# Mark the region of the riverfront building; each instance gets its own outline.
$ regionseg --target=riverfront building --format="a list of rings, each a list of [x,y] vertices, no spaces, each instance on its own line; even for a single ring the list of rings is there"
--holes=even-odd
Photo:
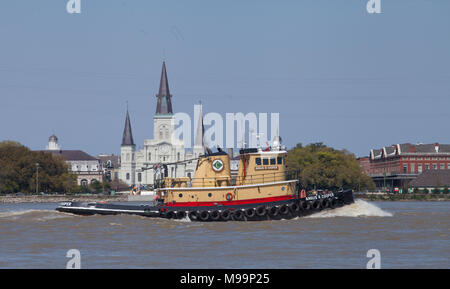
[[[155,179],[155,172],[166,166],[168,177],[193,177],[197,162],[196,158],[204,152],[202,137],[202,132],[197,132],[194,147],[192,151],[186,151],[183,140],[177,139],[173,137],[175,122],[172,106],[172,95],[170,94],[165,62],[163,62],[159,90],[156,101],[156,113],[153,118],[153,139],[145,139],[142,149],[137,150],[133,138],[129,113],[127,110],[125,121],[125,126],[122,139],[121,150],[121,163],[119,177],[121,180],[129,185],[144,186],[153,186]],[[202,125],[198,125],[198,129],[202,130]]]
[[[425,171],[430,170],[450,170],[450,144],[441,144],[437,143],[431,144],[424,144],[420,143],[416,144],[405,143],[403,144],[397,144],[377,149],[371,149],[369,157],[359,158],[359,162],[365,173],[371,177],[379,189],[384,188],[391,190],[395,188],[403,188],[409,185],[410,182]]]
[[[72,172],[77,175],[77,184],[80,185],[87,186],[95,182],[103,182],[103,172],[100,160],[80,150],[62,150],[58,142],[58,138],[54,134],[50,136],[46,151],[50,153],[54,156],[61,156],[65,160],[69,167]]]

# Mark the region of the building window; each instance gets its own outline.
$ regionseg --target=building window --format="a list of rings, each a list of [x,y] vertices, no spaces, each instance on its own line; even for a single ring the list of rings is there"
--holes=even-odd
[[[437,164],[433,163],[435,164],[432,165],[434,170],[437,170]]]
[[[148,156],[148,160],[151,161],[151,153],[149,151]]]
[[[418,157],[417,160],[422,160],[422,157]]]
[[[118,179],[118,172],[114,172],[114,179]]]
[[[261,158],[256,158],[255,161],[256,165],[261,165]]]
[[[130,161],[130,155],[128,152],[126,155],[126,161]]]
[[[450,170],[450,163],[448,164],[447,165],[447,169]]]
[[[410,164],[410,173],[415,173],[415,166],[412,162],[412,164]]]
[[[415,160],[415,157],[410,157],[410,160]]]
[[[445,169],[445,165],[444,164],[440,164],[440,169],[443,170]]]
[[[140,173],[138,173],[138,182],[142,182],[142,174]]]
[[[418,173],[422,173],[422,164],[418,164]]]
[[[129,180],[130,178],[130,174],[128,173],[126,173],[126,180]]]
[[[428,164],[425,165],[427,171],[428,170],[430,169],[430,165]]]
[[[403,173],[405,173],[406,175],[407,171],[407,166],[405,163],[403,166]]]
[[[91,184],[93,184],[99,181],[96,179],[92,179],[91,182]]]
[[[88,181],[86,179],[82,179],[80,183],[82,187],[83,186],[87,186],[88,185]]]
[[[180,153],[178,151],[177,155],[177,159],[179,162],[180,158]]]

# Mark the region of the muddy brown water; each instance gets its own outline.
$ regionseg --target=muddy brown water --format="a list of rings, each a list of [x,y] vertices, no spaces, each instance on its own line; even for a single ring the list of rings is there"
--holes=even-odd
[[[56,203],[0,204],[0,268],[65,268],[68,261],[66,254],[69,249],[76,249],[81,252],[81,268],[365,268],[369,259],[366,255],[369,249],[377,249],[381,252],[381,268],[450,268],[450,244],[449,240],[450,218],[450,202],[369,202],[358,199],[355,204],[331,211],[323,211],[309,217],[290,220],[253,222],[202,223],[185,220],[167,220],[125,215],[107,216],[78,216],[54,211]]]

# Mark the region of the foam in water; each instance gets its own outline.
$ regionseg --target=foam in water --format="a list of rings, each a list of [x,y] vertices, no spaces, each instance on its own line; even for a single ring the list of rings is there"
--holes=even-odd
[[[30,209],[28,210],[10,211],[0,212],[0,218],[10,219],[15,220],[23,217],[30,218],[33,220],[44,221],[55,219],[63,218],[73,216],[70,214],[62,213],[52,210],[42,210]]]
[[[338,217],[359,217],[363,216],[370,217],[393,217],[392,213],[387,212],[376,206],[366,201],[358,199],[353,204],[344,206],[336,209],[330,210],[324,210],[309,216],[306,218],[317,218]]]

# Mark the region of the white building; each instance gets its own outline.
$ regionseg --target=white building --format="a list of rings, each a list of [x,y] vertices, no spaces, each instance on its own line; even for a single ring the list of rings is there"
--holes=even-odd
[[[50,153],[54,156],[58,156],[63,158],[66,162],[73,173],[77,175],[77,185],[87,186],[95,182],[103,182],[103,172],[100,161],[96,158],[80,150],[61,150],[61,149],[58,143],[58,139],[55,135],[51,135],[47,146],[46,151]]]
[[[203,136],[201,131],[198,138],[199,132],[197,134],[194,147],[192,151],[186,151],[183,140],[174,138],[173,136],[175,121],[172,108],[172,95],[170,94],[168,82],[165,62],[163,62],[159,92],[156,96],[157,100],[156,114],[154,115],[153,128],[153,139],[144,140],[143,149],[137,150],[133,139],[130,118],[127,110],[121,149],[121,156],[120,179],[130,185],[153,185],[155,180],[155,170],[156,166],[167,165],[167,172],[169,177],[193,177],[199,155],[205,153],[202,142]],[[198,125],[199,130],[202,130],[202,125]],[[203,121],[200,116],[199,121]]]

